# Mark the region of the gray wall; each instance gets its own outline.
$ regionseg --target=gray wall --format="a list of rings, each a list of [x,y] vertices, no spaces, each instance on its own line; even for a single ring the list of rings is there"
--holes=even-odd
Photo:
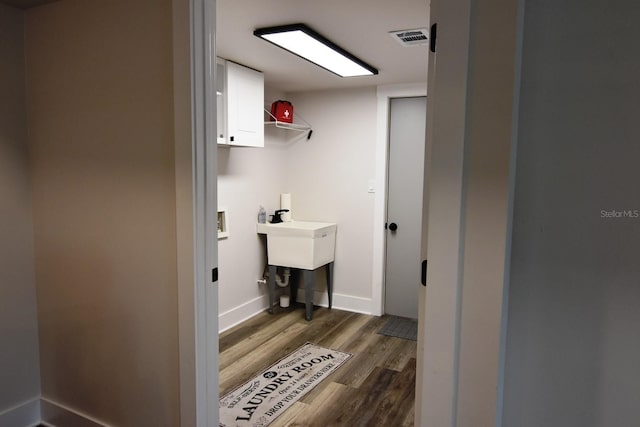
[[[23,12],[0,4],[0,103],[0,413],[33,398],[40,394],[36,302],[33,257],[33,232],[31,208],[31,197],[28,168],[24,71]]]
[[[468,80],[465,138],[463,200],[464,207],[462,252],[463,256],[461,280],[457,392],[456,426],[480,427],[493,425],[496,419],[497,395],[499,376],[500,337],[507,241],[511,135],[517,27],[516,23],[517,5],[514,0],[482,0],[473,7],[470,38],[470,62]]]
[[[639,425],[640,413],[640,218],[604,218],[601,211],[640,210],[640,129],[639,123],[640,77],[640,4],[633,1],[526,1],[514,216],[513,242],[505,375],[504,427],[599,427]]]
[[[177,210],[184,208],[186,189],[176,189],[176,178],[184,185],[184,167],[176,173],[176,137],[174,133],[173,4],[171,0],[116,0],[102,1],[64,0],[27,10],[25,24],[29,144],[34,207],[35,265],[37,284],[42,397],[114,426],[178,426],[180,420],[178,322],[178,240],[189,229],[183,225],[178,232]],[[69,420],[55,425],[74,425]],[[181,204],[175,204],[179,192]],[[52,421],[45,413],[43,421]]]

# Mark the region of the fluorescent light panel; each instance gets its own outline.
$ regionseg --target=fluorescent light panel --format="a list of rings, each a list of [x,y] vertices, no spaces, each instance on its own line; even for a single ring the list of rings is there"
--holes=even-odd
[[[372,67],[338,46],[311,30],[303,24],[293,24],[284,26],[265,28],[254,31],[254,35],[262,38],[284,49],[342,77],[367,76],[378,74],[378,70]]]

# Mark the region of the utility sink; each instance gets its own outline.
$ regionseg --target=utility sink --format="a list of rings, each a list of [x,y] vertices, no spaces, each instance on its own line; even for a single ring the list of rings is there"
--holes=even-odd
[[[335,236],[337,227],[335,223],[304,221],[292,221],[288,222],[257,224],[257,233],[267,235],[267,246],[268,264],[272,265],[312,270],[334,261],[335,249]]]

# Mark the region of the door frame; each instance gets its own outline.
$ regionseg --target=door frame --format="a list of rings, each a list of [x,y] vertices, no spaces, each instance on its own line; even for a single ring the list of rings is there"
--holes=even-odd
[[[436,53],[430,53],[426,167],[425,176],[424,224],[422,256],[428,263],[428,275],[422,295],[418,337],[416,404],[416,426],[501,425],[504,358],[508,295],[509,263],[518,104],[520,57],[522,51],[524,0],[508,2],[492,1],[476,4],[467,0],[431,0],[431,24],[438,22]],[[484,175],[488,149],[510,149],[511,157],[494,166],[502,172],[488,181]],[[504,109],[485,109],[486,100],[495,96],[511,96],[511,115],[505,114]],[[499,185],[502,199],[492,198],[492,211],[478,214],[478,206],[486,202],[484,189]],[[486,48],[486,41],[505,34],[514,38],[514,48],[502,46],[496,52]],[[495,244],[488,260],[483,253],[489,241]],[[511,136],[496,138],[497,128],[509,130]],[[503,86],[506,76],[513,77],[511,93]]]
[[[217,404],[210,404],[218,401],[218,293],[216,271],[218,265],[217,258],[216,220],[217,190],[216,162],[217,154],[216,121],[215,79],[216,61],[215,42],[216,0],[190,0],[190,44],[191,114],[193,206],[193,287],[190,301],[181,301],[179,305],[179,315],[180,331],[190,336],[180,336],[181,410],[194,413],[196,427],[213,427],[219,425],[219,409]]]
[[[437,65],[433,54],[429,60],[429,95],[427,101],[427,145],[425,173],[429,186],[425,186],[425,212],[432,227],[423,228],[423,258],[429,258],[428,287],[421,291],[421,307],[418,338],[418,363],[416,379],[416,426],[456,426],[456,418],[461,287],[463,235],[463,194],[464,148],[466,125],[466,109],[469,63],[469,40],[472,9],[469,0],[431,1],[430,23],[439,22],[438,44],[439,52]],[[194,357],[184,358],[181,338],[180,365],[194,364],[195,378],[185,378],[196,385],[195,408],[198,427],[218,425],[218,406],[209,404],[218,400],[218,322],[217,289],[210,277],[211,269],[217,266],[217,248],[213,238],[205,239],[216,230],[212,215],[206,213],[216,211],[216,171],[215,104],[205,90],[214,86],[215,50],[215,0],[191,0],[191,50],[194,211],[194,310],[180,310],[180,320],[194,325],[193,342],[184,345],[193,347]],[[427,96],[425,85],[379,86],[378,91],[374,225],[372,314],[382,315],[383,299],[386,197],[389,99],[394,97]],[[439,246],[437,236],[446,236],[448,244]],[[441,69],[437,80],[431,71]],[[214,125],[207,128],[207,116]],[[188,397],[181,387],[181,397]],[[425,347],[438,351],[424,352]]]
[[[412,84],[382,85],[377,87],[376,151],[375,160],[376,177],[375,175],[374,217],[372,277],[372,293],[371,314],[379,316],[384,313],[385,272],[386,260],[386,231],[384,227],[386,220],[388,197],[388,167],[389,145],[390,111],[390,103],[393,98],[427,97],[427,83],[422,84]]]
[[[438,23],[436,53],[430,51],[428,84],[430,95],[427,100],[427,137],[423,209],[422,260],[428,260],[428,274],[425,287],[420,292],[420,313],[418,325],[418,345],[416,383],[416,426],[457,426],[458,383],[460,334],[460,316],[462,292],[462,255],[464,247],[464,162],[467,120],[467,108],[471,21],[472,9],[469,0],[431,0],[430,25]]]

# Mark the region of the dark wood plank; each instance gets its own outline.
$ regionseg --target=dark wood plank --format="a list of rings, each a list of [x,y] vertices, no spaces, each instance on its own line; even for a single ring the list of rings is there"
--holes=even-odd
[[[404,419],[413,406],[415,397],[415,384],[416,362],[413,358],[402,372],[394,378],[394,380],[390,385],[379,397],[371,419],[376,420],[382,425],[392,425],[399,420]]]
[[[352,393],[347,401],[342,403],[340,410],[326,411],[324,419],[327,420],[327,425],[362,426],[371,425],[370,421],[378,401],[378,396],[388,388],[398,374],[396,371],[376,367],[358,388],[352,388]]]

